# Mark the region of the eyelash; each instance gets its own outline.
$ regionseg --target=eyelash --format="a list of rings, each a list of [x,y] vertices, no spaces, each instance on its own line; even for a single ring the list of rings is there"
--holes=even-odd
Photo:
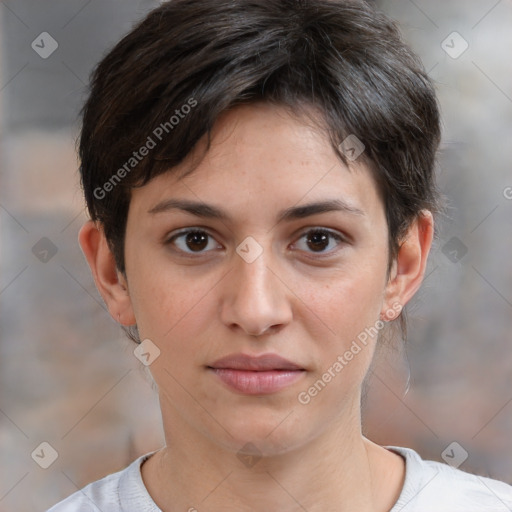
[[[327,234],[329,237],[333,238],[338,242],[338,246],[343,243],[347,243],[347,239],[338,233],[326,228],[314,227],[305,231],[299,236],[299,240],[308,234],[319,233]],[[171,236],[168,240],[164,242],[164,245],[173,245],[175,240],[191,233],[200,234],[205,235],[213,239],[215,238],[207,231],[201,228],[187,228]],[[337,249],[325,252],[309,252],[313,254],[312,258],[317,259],[321,259],[327,257],[332,256],[333,252],[337,252]],[[188,252],[178,249],[177,251],[185,255],[185,257],[194,258],[199,257],[211,251],[202,251],[195,253]]]

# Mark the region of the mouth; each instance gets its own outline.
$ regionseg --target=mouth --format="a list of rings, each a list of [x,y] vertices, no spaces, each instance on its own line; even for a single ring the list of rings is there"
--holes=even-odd
[[[232,354],[217,360],[208,367],[214,369],[226,369],[252,371],[285,371],[306,370],[298,364],[297,364],[276,354],[265,354],[258,356],[253,356],[246,354],[241,353],[237,354]]]
[[[273,393],[277,392],[294,383],[306,373],[306,370],[271,370],[261,371],[245,370],[223,369],[209,368],[227,387],[243,394],[254,395],[260,395]]]
[[[255,395],[274,393],[296,382],[306,373],[306,369],[276,354],[266,354],[256,357],[245,354],[234,354],[217,360],[206,368],[212,372],[230,389],[244,394]]]

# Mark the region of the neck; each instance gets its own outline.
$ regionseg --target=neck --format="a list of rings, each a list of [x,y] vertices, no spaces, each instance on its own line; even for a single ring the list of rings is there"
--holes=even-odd
[[[304,510],[311,512],[333,510],[340,512],[387,512],[397,500],[404,474],[398,474],[397,459],[402,459],[362,437],[359,416],[351,415],[349,419],[329,423],[329,428],[299,447],[288,448],[275,441],[254,442],[266,452],[258,451],[251,456],[250,450],[244,453],[214,442],[201,432],[190,428],[165,399],[161,403],[167,445],[150,458],[142,467],[142,475],[146,486],[153,499],[164,512],[172,510],[223,512],[247,512],[277,510],[285,512]],[[390,482],[390,471],[394,466],[396,478]],[[386,475],[386,482],[381,475]]]

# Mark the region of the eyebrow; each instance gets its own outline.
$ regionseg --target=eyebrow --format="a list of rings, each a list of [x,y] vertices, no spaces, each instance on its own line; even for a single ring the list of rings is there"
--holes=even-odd
[[[288,221],[300,219],[317,214],[335,211],[338,211],[358,216],[364,216],[365,212],[359,208],[340,199],[331,199],[318,202],[309,203],[304,205],[291,207],[281,211],[278,215],[277,222]],[[226,221],[231,221],[231,216],[218,207],[207,203],[181,199],[168,199],[162,201],[148,211],[151,214],[155,214],[169,211],[175,209],[181,210],[202,218],[211,218]]]

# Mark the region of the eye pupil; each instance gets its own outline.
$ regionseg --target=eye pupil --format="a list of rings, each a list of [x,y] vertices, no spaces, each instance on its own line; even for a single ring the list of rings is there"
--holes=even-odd
[[[308,244],[311,243],[314,245],[310,248],[314,248],[322,250],[324,249],[328,246],[329,238],[328,236],[325,232],[321,231],[313,231],[314,234],[308,236]]]
[[[205,248],[208,244],[208,239],[207,241],[208,235],[201,232],[196,231],[188,233],[186,237],[186,241],[187,247],[192,250],[196,250],[200,251]]]

